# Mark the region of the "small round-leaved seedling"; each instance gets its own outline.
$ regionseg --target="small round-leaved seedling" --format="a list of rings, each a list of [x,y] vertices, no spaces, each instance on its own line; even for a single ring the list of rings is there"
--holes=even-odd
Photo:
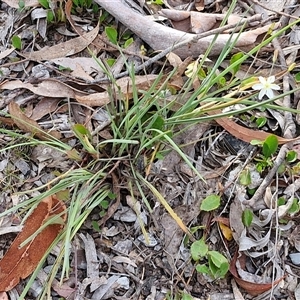
[[[290,152],[289,150],[287,154],[286,155],[286,159],[289,163],[294,162],[297,160],[298,156],[296,151],[292,150]]]
[[[251,177],[250,170],[247,168],[243,170],[240,174],[239,178],[240,184],[245,185],[243,186],[247,186],[251,184]]]
[[[113,27],[105,27],[105,32],[110,42],[116,45],[117,45],[117,38],[118,34],[117,30]]]
[[[232,65],[236,62],[240,60],[244,55],[242,52],[239,52],[233,55],[232,56],[230,60],[230,65]],[[242,63],[240,63],[236,65],[229,71],[231,71],[233,76],[238,72]]]
[[[12,44],[15,49],[20,50],[22,49],[22,42],[20,37],[16,35],[12,36],[11,40]]]
[[[263,146],[262,151],[263,155],[267,158],[272,156],[277,151],[278,147],[278,140],[276,136],[274,135],[269,135],[265,140],[263,143]]]
[[[206,255],[208,251],[208,247],[206,243],[205,243],[203,239],[196,241],[191,245],[191,253],[193,260],[197,261],[202,258]]]
[[[245,226],[248,227],[250,226],[253,220],[253,212],[249,209],[247,208],[243,211],[242,216],[242,221]]]
[[[258,117],[255,122],[258,128],[262,128],[267,122],[267,118],[265,117]]]
[[[220,205],[220,196],[212,194],[212,195],[207,196],[202,202],[200,206],[200,209],[203,211],[211,211],[217,209]]]
[[[210,251],[208,252],[209,268],[214,278],[222,278],[225,276],[229,269],[229,265],[228,261],[220,252],[216,251]]]

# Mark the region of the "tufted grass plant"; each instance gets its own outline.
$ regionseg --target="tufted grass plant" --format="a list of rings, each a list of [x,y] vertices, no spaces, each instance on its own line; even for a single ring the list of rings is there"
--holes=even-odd
[[[54,247],[59,246],[59,252],[50,272],[39,299],[44,299],[51,296],[51,284],[60,271],[60,282],[69,277],[70,271],[70,259],[72,241],[93,210],[109,198],[112,191],[112,187],[110,177],[112,169],[116,168],[117,164],[122,164],[128,175],[127,188],[129,194],[134,195],[133,186],[137,188],[140,195],[137,200],[143,203],[151,213],[152,209],[147,192],[162,205],[173,217],[189,238],[194,239],[187,225],[177,218],[175,213],[147,176],[154,161],[162,159],[170,150],[175,150],[199,179],[204,180],[193,164],[193,158],[188,157],[184,152],[181,145],[175,143],[174,139],[179,132],[178,125],[185,124],[186,128],[200,122],[207,122],[219,117],[227,117],[240,114],[253,109],[263,109],[270,108],[278,110],[285,110],[293,113],[298,111],[276,105],[274,101],[293,92],[291,91],[273,98],[258,102],[255,97],[257,92],[250,89],[256,77],[252,75],[244,79],[235,78],[235,70],[274,39],[299,22],[296,21],[275,32],[271,32],[262,42],[247,53],[241,53],[240,57],[225,69],[220,66],[230,56],[235,43],[232,39],[228,41],[212,68],[206,68],[205,59],[209,56],[210,48],[203,58],[198,60],[197,70],[184,84],[180,90],[176,91],[168,84],[176,73],[176,69],[166,75],[162,69],[153,85],[146,91],[141,91],[134,87],[135,75],[132,66],[127,65],[133,85],[133,95],[131,100],[126,98],[114,102],[114,92],[119,89],[108,68],[99,61],[100,65],[112,81],[111,96],[111,103],[105,108],[110,117],[110,123],[109,128],[112,138],[106,140],[97,138],[83,125],[73,127],[74,134],[78,139],[78,144],[75,149],[63,141],[51,137],[45,142],[12,129],[0,128],[0,134],[10,137],[14,142],[0,149],[2,154],[15,149],[25,147],[35,147],[40,144],[52,147],[67,155],[68,159],[73,162],[73,167],[65,172],[56,175],[54,179],[46,184],[27,191],[15,191],[18,195],[25,194],[30,198],[1,213],[0,218],[7,216],[16,211],[29,215],[37,204],[46,196],[63,193],[68,196],[63,199],[67,207],[67,220],[64,228],[43,258],[35,271],[30,278],[19,299],[25,299],[27,293],[38,273],[42,268],[45,260]],[[204,68],[207,74],[199,80],[199,87],[193,91],[193,83]],[[235,104],[242,104],[241,108],[223,112],[226,107],[234,107]],[[141,221],[141,228],[147,240],[147,229]],[[88,157],[88,164],[83,161],[83,156]],[[232,1],[231,10],[235,7],[236,1]],[[291,66],[286,72],[293,70]]]

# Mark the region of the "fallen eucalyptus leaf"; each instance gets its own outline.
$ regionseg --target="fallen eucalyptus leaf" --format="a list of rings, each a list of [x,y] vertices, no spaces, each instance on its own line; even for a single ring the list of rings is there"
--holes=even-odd
[[[50,246],[62,229],[66,216],[64,212],[66,209],[65,205],[54,195],[52,195],[41,201],[25,221],[23,229],[18,235],[0,262],[0,291],[8,291],[15,287],[19,283],[20,279],[24,279],[32,273]],[[53,222],[41,229],[41,227],[51,218],[60,215],[59,219],[63,222]],[[27,241],[29,242],[23,246],[22,244]]]

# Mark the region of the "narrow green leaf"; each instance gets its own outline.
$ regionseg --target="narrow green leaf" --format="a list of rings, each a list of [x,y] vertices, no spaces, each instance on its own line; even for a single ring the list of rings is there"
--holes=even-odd
[[[91,0],[86,0],[86,7],[89,8],[92,6],[93,1]]]
[[[40,3],[38,4],[42,4],[40,5],[46,9],[49,9],[50,8],[49,1],[50,0],[40,0],[38,2]]]
[[[208,196],[203,200],[201,204],[200,209],[204,211],[211,211],[217,209],[220,205],[220,196],[216,195],[213,194]]]

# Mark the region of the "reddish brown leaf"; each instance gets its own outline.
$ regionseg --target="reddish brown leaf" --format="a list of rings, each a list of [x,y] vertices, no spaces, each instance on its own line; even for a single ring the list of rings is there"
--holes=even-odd
[[[10,127],[14,126],[15,125],[14,121],[10,118],[0,116],[0,122]]]
[[[65,11],[66,17],[69,22],[71,26],[78,35],[80,36],[82,35],[78,32],[77,27],[74,21],[71,16],[71,10],[73,5],[73,1],[71,0],[67,0],[65,6]]]
[[[65,206],[55,195],[51,195],[40,202],[32,213],[27,219],[24,224],[23,230],[18,235],[5,255],[0,262],[0,291],[9,291],[19,283],[20,279],[24,279],[33,272],[47,250],[58,235],[64,225],[60,224],[50,224],[24,246],[20,247],[23,242],[37,232],[41,227],[49,218],[62,213],[66,210]],[[66,214],[62,214],[62,219],[66,220]]]
[[[216,221],[217,222],[221,223],[229,227],[230,225],[229,218],[221,217],[216,217],[212,219],[212,222]]]
[[[15,124],[22,130],[26,132],[32,133],[34,135],[43,140],[49,140],[49,136],[52,136],[58,139],[60,139],[61,135],[58,131],[53,130],[47,134],[46,133],[39,125],[38,123],[25,115],[20,108],[19,105],[12,101],[9,105],[9,112],[13,119]]]
[[[222,127],[232,135],[236,137],[237,138],[249,143],[253,140],[256,140],[263,141],[271,134],[260,130],[255,130],[244,127],[227,118],[216,118],[215,121]],[[278,139],[279,144],[283,144],[294,141],[298,140],[300,137],[299,137],[292,139],[288,139],[278,136],[275,135]],[[217,112],[212,112],[214,113],[210,113],[210,114],[214,114]]]
[[[236,263],[237,259],[240,261],[242,267],[243,266],[245,265],[245,258],[246,258],[244,254],[239,258],[237,258],[239,252],[236,252],[235,255],[232,260],[230,266],[230,272],[233,276],[238,285],[243,288],[246,292],[253,296],[256,296],[261,294],[269,290],[273,287],[277,285],[284,277],[282,277],[276,280],[273,284],[271,283],[256,283],[244,280],[239,277],[236,267]]]

